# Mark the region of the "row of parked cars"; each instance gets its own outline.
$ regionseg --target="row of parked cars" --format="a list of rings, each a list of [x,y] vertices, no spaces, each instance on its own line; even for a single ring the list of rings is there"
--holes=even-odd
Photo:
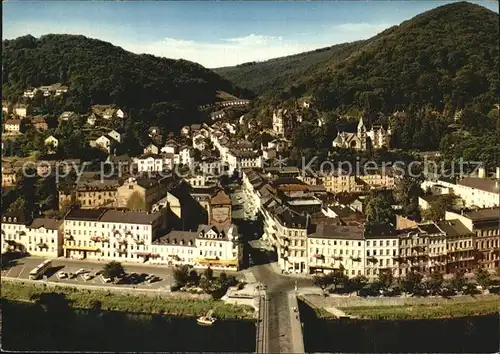
[[[100,270],[92,274],[90,271],[82,268],[73,273],[68,273],[64,271],[60,271],[55,275],[60,279],[76,279],[80,274],[82,278],[82,279],[86,281],[90,280],[96,277],[100,277],[101,280],[105,283],[109,283],[113,280],[112,279],[104,276],[103,277],[102,270]]]
[[[73,273],[68,273],[62,270],[56,273],[56,276],[60,279],[76,279],[80,275],[83,280],[87,281],[97,277],[104,283],[110,283],[114,281],[111,278],[104,276],[102,270],[97,271],[93,273],[88,270],[82,268]],[[145,282],[150,284],[161,280],[161,278],[153,274],[141,273],[142,274],[135,273],[131,273],[121,277],[114,280],[115,284],[137,284]]]

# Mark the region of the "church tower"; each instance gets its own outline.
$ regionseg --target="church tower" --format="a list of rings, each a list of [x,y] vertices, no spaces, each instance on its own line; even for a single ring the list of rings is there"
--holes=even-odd
[[[360,117],[360,118],[357,129],[357,134],[360,141],[360,150],[362,151],[366,151],[367,147],[367,131],[363,121],[363,117]]]

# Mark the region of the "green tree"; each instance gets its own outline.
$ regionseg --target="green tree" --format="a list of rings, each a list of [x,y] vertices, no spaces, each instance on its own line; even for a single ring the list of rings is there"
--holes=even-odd
[[[348,280],[348,287],[351,291],[356,292],[357,295],[359,295],[359,291],[365,287],[368,282],[368,280],[365,276],[361,275],[358,275]]]
[[[19,197],[10,205],[8,211],[11,212],[24,212],[26,208],[26,202],[24,198],[23,197]]]
[[[378,280],[383,287],[387,289],[388,288],[392,285],[394,281],[394,277],[393,276],[392,271],[388,270],[384,271],[384,270],[379,271]]]
[[[437,271],[433,271],[427,279],[425,280],[424,285],[427,290],[433,295],[434,295],[438,294],[441,288],[444,281],[442,273]]]
[[[428,209],[423,210],[422,215],[423,219],[432,221],[436,222],[444,219],[446,211],[449,211],[454,205],[457,198],[456,196],[449,194],[445,195],[440,195],[437,199],[432,201]]]
[[[204,274],[205,278],[210,281],[213,279],[213,271],[209,266],[206,270],[205,268]]]
[[[395,218],[395,213],[392,207],[390,202],[384,194],[374,192],[369,195],[366,205],[366,209],[365,213],[369,222],[376,223],[381,223],[394,222]]]
[[[127,201],[126,205],[128,209],[133,210],[144,210],[146,209],[146,205],[145,200],[141,194],[137,191],[136,191],[131,194],[131,195]]]
[[[479,285],[484,289],[488,288],[491,283],[491,279],[490,275],[487,270],[486,270],[482,268],[477,268],[475,271],[476,280]]]
[[[176,266],[173,270],[173,276],[178,286],[182,287],[183,286],[187,283],[190,278],[189,275],[189,267],[186,265],[179,265],[181,266]]]
[[[450,284],[455,291],[459,292],[463,291],[463,289],[466,285],[467,284],[467,280],[465,278],[465,271],[461,269],[456,271],[450,281]]]
[[[412,294],[416,293],[420,290],[423,277],[423,275],[417,272],[408,272],[405,277],[401,280],[401,288],[406,292]]]
[[[104,276],[105,276],[112,279],[118,278],[124,275],[125,271],[121,263],[116,261],[112,261],[108,263],[103,267],[103,272]]]

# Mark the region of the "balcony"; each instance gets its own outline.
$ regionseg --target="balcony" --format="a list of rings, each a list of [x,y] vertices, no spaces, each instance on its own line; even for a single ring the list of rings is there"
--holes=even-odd
[[[378,261],[378,259],[374,256],[371,256],[367,257],[367,260],[372,263],[377,263]]]
[[[324,259],[324,255],[322,254],[313,254],[313,257],[317,259]]]
[[[333,259],[337,261],[343,261],[343,256],[334,256]]]
[[[350,259],[354,262],[361,262],[361,257],[355,257],[351,256]]]
[[[36,246],[42,249],[44,249],[42,248],[48,249],[48,245],[45,243],[41,242],[36,245]]]
[[[134,239],[135,243],[139,245],[143,245],[144,244],[144,240],[142,239]]]
[[[90,239],[91,241],[96,242],[101,242],[102,240],[102,238],[98,236],[92,236]]]

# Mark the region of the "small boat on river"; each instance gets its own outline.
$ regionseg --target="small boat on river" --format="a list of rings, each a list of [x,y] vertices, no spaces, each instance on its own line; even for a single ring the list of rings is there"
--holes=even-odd
[[[213,310],[211,310],[204,316],[202,316],[197,319],[197,323],[200,325],[206,326],[210,326],[214,324],[216,322],[216,318],[211,314],[213,314]]]

